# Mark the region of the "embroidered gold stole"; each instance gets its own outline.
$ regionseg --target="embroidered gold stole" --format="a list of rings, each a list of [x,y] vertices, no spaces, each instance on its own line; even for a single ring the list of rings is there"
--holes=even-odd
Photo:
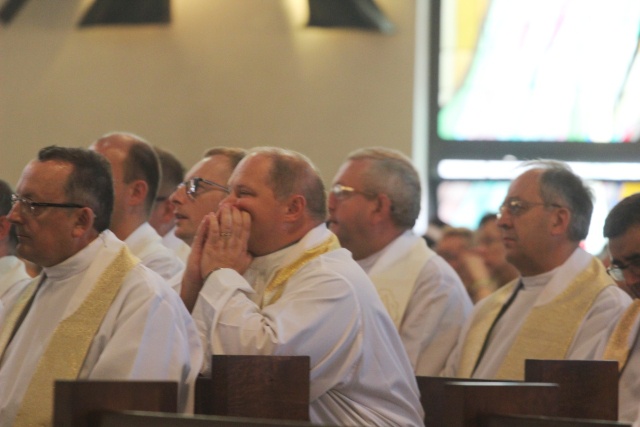
[[[10,341],[19,319],[21,318],[23,312],[32,298],[42,278],[39,276],[30,281],[30,283],[23,290],[7,317],[3,328],[0,332],[0,361],[1,361],[7,346]]]
[[[602,358],[605,360],[614,360],[618,362],[619,371],[622,371],[628,360],[630,351],[635,341],[635,339],[630,342],[630,335],[640,313],[640,299],[635,299],[622,315],[608,341]]]
[[[405,251],[391,264],[379,269],[375,266],[370,272],[370,277],[375,286],[382,301],[397,329],[399,329],[407,306],[413,293],[416,281],[423,267],[426,260],[435,254],[429,251],[423,239],[420,236],[419,239]],[[386,253],[383,258],[390,255]]]
[[[277,271],[270,283],[266,286],[262,300],[261,307],[275,303],[281,296],[284,291],[285,286],[288,280],[301,268],[309,262],[323,254],[341,247],[335,234],[331,234],[329,238],[319,245],[307,250],[297,259],[290,264]]]
[[[580,273],[568,287],[547,304],[533,307],[522,326],[496,374],[495,379],[503,379],[524,380],[524,359],[564,359],[576,333],[589,310],[602,290],[608,286],[612,286],[602,265],[598,260],[592,259],[588,267]],[[487,334],[497,315],[517,284],[517,279],[492,294],[475,317],[475,322],[469,329],[462,351],[460,367],[456,376],[463,377],[471,377],[484,342],[489,338]]]
[[[76,379],[81,369],[94,337],[129,271],[140,261],[130,253],[125,245],[108,267],[102,272],[96,284],[77,310],[58,324],[37,366],[35,373],[30,382],[13,427],[49,426],[52,420],[54,381],[60,379]]]

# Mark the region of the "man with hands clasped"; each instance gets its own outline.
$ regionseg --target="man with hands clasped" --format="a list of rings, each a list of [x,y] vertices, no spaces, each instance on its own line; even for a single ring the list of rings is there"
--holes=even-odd
[[[353,260],[348,251],[340,248],[336,236],[326,228],[326,192],[318,173],[306,157],[291,151],[269,147],[252,149],[234,171],[229,181],[230,194],[222,201],[217,214],[208,214],[197,231],[180,292],[196,322],[205,350],[205,372],[209,370],[211,354],[276,355],[310,355],[310,418],[313,423],[348,425],[423,425],[423,413],[413,372],[399,336],[367,275]]]

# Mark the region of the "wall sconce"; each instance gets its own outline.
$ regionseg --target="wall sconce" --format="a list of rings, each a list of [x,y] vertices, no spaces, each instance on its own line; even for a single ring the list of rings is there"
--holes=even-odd
[[[28,0],[7,0],[0,9],[0,20],[3,24],[7,24],[11,22],[15,15],[24,5]]]
[[[353,27],[374,30],[386,33],[391,33],[394,29],[394,25],[388,20],[384,14],[372,0],[309,0],[309,26],[334,27]]]
[[[80,23],[80,27],[99,25],[126,24],[166,24],[170,22],[170,0],[95,0]]]

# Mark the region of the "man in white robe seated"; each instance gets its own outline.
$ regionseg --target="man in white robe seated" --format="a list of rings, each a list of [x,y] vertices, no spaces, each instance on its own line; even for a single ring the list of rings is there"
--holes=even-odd
[[[175,228],[175,235],[190,247],[192,243],[199,225],[206,214],[216,212],[221,201],[230,193],[226,184],[234,169],[246,154],[245,149],[230,147],[216,147],[206,151],[203,158],[192,167],[186,175],[186,181],[180,183],[171,195],[170,200],[174,206]],[[182,273],[169,280],[169,284],[179,293],[182,280]]]
[[[630,298],[616,286],[599,260],[578,247],[587,234],[593,207],[591,191],[564,163],[552,161],[530,162],[530,168],[513,181],[500,211],[499,223],[507,253],[507,260],[519,270],[522,276],[501,288],[476,304],[442,375],[447,376],[520,380],[524,378],[524,360],[529,359],[569,359],[590,360],[596,358],[596,349],[611,320],[618,317],[630,302]]]
[[[367,275],[352,259],[349,252],[340,248],[336,236],[326,228],[326,196],[323,184],[316,170],[303,155],[274,148],[258,148],[250,151],[237,167],[229,180],[230,194],[221,204],[217,214],[208,214],[196,234],[182,287],[182,296],[194,316],[205,347],[205,373],[209,368],[211,354],[280,355],[309,355],[311,360],[310,418],[312,422],[333,425],[406,426],[423,425],[423,413],[414,374],[399,336]]]
[[[118,238],[126,243],[135,256],[141,259],[142,263],[168,280],[184,271],[184,264],[175,253],[163,245],[161,237],[148,222],[157,193],[161,174],[159,160],[151,145],[136,135],[125,133],[110,133],[100,138],[91,145],[91,149],[105,156],[111,165],[114,183],[114,206],[110,229]]]
[[[472,308],[472,303],[458,275],[444,259],[428,248],[424,239],[411,231],[420,212],[421,188],[418,174],[409,159],[399,151],[378,147],[361,149],[350,154],[335,176],[329,198],[329,227],[337,236],[342,246],[350,251],[354,259],[367,273],[373,282],[402,339],[416,375],[433,376],[441,372],[449,355],[456,343],[461,329]]]
[[[11,197],[13,192],[9,184],[4,181],[0,180],[0,325],[2,322],[6,311],[2,302],[2,296],[16,286],[16,289],[21,288],[27,284],[30,278],[25,267],[24,262],[15,256],[17,240],[17,236],[14,229],[8,219],[7,216],[11,208]]]
[[[632,422],[639,418],[640,394],[640,342],[639,338],[640,324],[640,192],[624,199],[613,208],[607,217],[604,226],[604,236],[609,239],[608,246],[611,261],[608,270],[610,274],[618,283],[634,300],[622,316],[611,323],[611,336],[601,343],[602,359],[618,361],[620,373],[619,388],[619,420],[626,422]]]
[[[175,190],[184,180],[185,169],[181,162],[170,152],[159,147],[153,146],[160,162],[161,174],[160,183],[158,187],[158,192],[148,222],[162,238],[161,242],[166,247],[175,253],[178,258],[185,264],[190,250],[189,245],[175,235],[175,225],[174,206],[170,199],[171,195]]]
[[[51,425],[53,387],[55,379],[148,380],[172,380],[179,384],[179,410],[190,410],[194,382],[202,363],[202,349],[196,328],[178,295],[169,288],[161,277],[141,264],[122,241],[107,229],[113,205],[113,186],[109,165],[104,158],[86,149],[46,147],[25,167],[12,200],[13,206],[8,216],[18,235],[17,255],[42,267],[43,272],[19,292],[12,289],[1,298],[7,313],[0,327],[0,427]]]
[[[30,279],[22,260],[15,256],[16,251],[17,237],[14,229],[8,219],[7,215],[11,209],[11,197],[13,192],[9,184],[4,181],[0,180],[0,297],[18,283],[23,283]],[[0,322],[2,315],[0,311]]]

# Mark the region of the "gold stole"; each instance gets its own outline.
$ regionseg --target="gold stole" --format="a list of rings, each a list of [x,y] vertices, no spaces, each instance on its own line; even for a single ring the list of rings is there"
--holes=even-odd
[[[413,293],[416,281],[427,259],[434,254],[428,250],[424,240],[420,237],[403,255],[392,264],[378,272],[374,272],[375,266],[370,272],[370,277],[375,286],[382,301],[397,329],[399,330],[406,308]]]
[[[4,353],[13,333],[19,318],[35,292],[42,278],[39,276],[31,280],[20,295],[12,310],[8,315],[3,328],[0,332],[0,361],[2,360]]]
[[[263,307],[275,303],[281,296],[284,290],[286,282],[302,267],[312,260],[325,253],[340,248],[339,241],[335,235],[331,233],[330,237],[318,246],[307,250],[297,259],[293,262],[277,271],[272,279],[265,289],[261,305]]]
[[[502,307],[507,301],[515,289],[519,281],[518,278],[497,290],[485,299],[474,317],[473,322],[466,335],[461,354],[461,359],[459,368],[456,374],[457,377],[467,378],[471,377],[482,348],[487,337],[489,331]]]
[[[92,290],[75,312],[58,324],[29,384],[28,388],[15,421],[14,427],[49,426],[52,420],[54,381],[58,379],[76,379],[81,369],[93,339],[129,271],[140,261],[131,254],[125,245],[113,261],[102,273]]]
[[[619,371],[622,371],[628,360],[629,353],[633,344],[629,342],[630,333],[640,313],[640,299],[635,299],[622,315],[608,341],[602,358],[605,360],[614,360],[618,362]]]
[[[569,286],[549,303],[532,308],[496,374],[496,379],[524,380],[524,359],[564,359],[576,333],[584,318],[602,290],[611,285],[605,270],[601,263],[596,259],[592,259],[589,266],[579,274]],[[470,329],[463,350],[459,376],[471,376],[486,336],[503,303],[507,299],[517,282],[509,283],[507,290],[500,289],[490,296],[491,300],[476,317],[478,321]]]

